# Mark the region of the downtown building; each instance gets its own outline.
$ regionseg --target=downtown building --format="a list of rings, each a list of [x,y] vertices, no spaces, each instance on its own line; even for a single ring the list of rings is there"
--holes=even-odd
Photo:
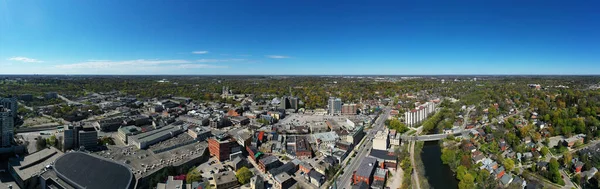
[[[215,136],[208,139],[208,142],[209,152],[211,156],[215,156],[219,161],[223,161],[231,159],[229,155],[241,152],[241,148],[237,142],[234,138],[226,134],[221,134]]]
[[[10,147],[14,136],[14,121],[17,115],[17,102],[15,98],[0,98],[0,147]]]
[[[14,125],[13,112],[10,110],[1,105],[0,106],[0,130],[1,128],[0,135],[0,147],[4,148],[5,147],[10,147],[11,145],[12,139],[13,141],[14,129],[13,131]]]
[[[342,111],[342,101],[340,98],[330,97],[328,101],[328,111],[329,115],[340,115]]]
[[[279,105],[279,109],[285,109],[283,110],[292,109],[297,110],[299,109],[298,104],[299,106],[299,100],[297,97],[289,96],[283,96]]]
[[[412,127],[416,126],[426,119],[427,119],[430,114],[434,112],[437,105],[437,104],[432,101],[428,102],[425,102],[427,103],[414,107],[416,108],[404,113],[405,121],[406,125]]]
[[[18,108],[17,99],[15,98],[1,98],[0,96],[0,105],[2,106],[6,109],[8,109],[12,111],[12,113],[11,115],[13,119],[17,117],[17,112]]]
[[[344,115],[355,115],[357,114],[358,106],[355,104],[346,104],[342,105],[342,107],[341,114]]]
[[[63,140],[63,150],[65,151],[73,149],[81,149],[82,146],[85,149],[93,149],[97,147],[98,139],[98,134],[96,130],[92,126],[88,125],[84,125],[80,123],[76,123],[76,125],[69,125],[64,128],[63,135],[64,135]]]

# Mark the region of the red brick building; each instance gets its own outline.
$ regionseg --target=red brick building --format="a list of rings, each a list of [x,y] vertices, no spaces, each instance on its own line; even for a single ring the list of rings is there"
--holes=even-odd
[[[375,158],[367,157],[365,158],[364,158],[360,165],[358,169],[353,172],[353,176],[352,178],[355,185],[361,182],[364,182],[368,184],[366,185],[371,185],[373,181],[373,176],[376,166],[377,166]]]
[[[296,140],[296,148],[295,155],[296,153],[296,158],[301,159],[309,159],[313,157],[311,148],[307,138],[303,137],[297,137]]]
[[[215,156],[219,161],[223,161],[228,160],[231,153],[235,152],[240,150],[239,144],[237,143],[235,139],[227,135],[219,135],[208,139],[208,143],[209,151],[211,156]]]

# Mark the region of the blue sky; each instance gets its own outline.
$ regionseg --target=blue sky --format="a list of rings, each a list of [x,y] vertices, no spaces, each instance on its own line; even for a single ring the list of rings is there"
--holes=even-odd
[[[118,1],[114,0],[62,1],[0,0],[0,74],[347,74],[392,74],[396,75],[417,74],[600,74],[600,1],[576,1],[550,0],[516,1],[388,1],[221,1],[182,0],[172,1]]]

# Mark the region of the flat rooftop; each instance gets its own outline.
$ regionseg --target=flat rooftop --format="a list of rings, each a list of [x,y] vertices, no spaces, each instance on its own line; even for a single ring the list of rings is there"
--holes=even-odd
[[[323,133],[318,133],[312,134],[313,141],[316,142],[317,140],[326,141],[330,141],[328,142],[335,141],[340,138],[337,134],[336,132],[325,132]]]
[[[30,178],[34,175],[40,172],[44,169],[46,165],[50,165],[59,157],[64,153],[54,148],[47,148],[42,150],[28,155],[23,157],[15,158],[10,158],[9,163],[13,168],[20,178],[24,180]]]
[[[213,175],[213,178],[216,184],[219,185],[224,183],[237,182],[237,179],[234,172],[232,171],[226,171],[228,172],[217,173]]]
[[[296,151],[308,151],[310,146],[310,145],[306,137],[297,137],[296,140]]]
[[[165,135],[169,135],[173,132],[175,132],[179,130],[181,130],[181,128],[177,126],[167,126],[154,130],[142,133],[132,136],[132,140],[136,140],[141,142],[146,141],[152,141]]]
[[[373,172],[377,165],[376,164],[376,159],[371,157],[365,157],[361,163],[356,171],[356,175],[357,175],[365,177],[369,177]]]
[[[54,166],[54,170],[60,178],[71,182],[69,183],[78,185],[82,188],[93,189],[104,189],[108,188],[117,189],[126,189],[130,188],[134,185],[133,174],[125,165],[103,158],[97,157],[93,155],[80,152],[71,152],[63,155],[56,159]]]
[[[130,166],[135,177],[139,178],[147,176],[160,169],[169,165],[177,165],[182,164],[188,161],[201,156],[207,148],[207,142],[195,142],[190,144],[185,145],[166,151],[157,154],[153,153],[151,149],[146,150],[137,148],[133,146],[122,147],[112,146],[107,146],[108,150],[97,152],[94,154],[126,164]],[[187,135],[179,135],[182,136],[186,136],[192,138]],[[162,141],[164,143],[170,141]],[[171,140],[178,140],[173,138]]]
[[[120,127],[119,130],[120,131],[126,134],[127,135],[133,134],[134,133],[139,132],[142,130],[136,126],[122,126],[124,127]]]

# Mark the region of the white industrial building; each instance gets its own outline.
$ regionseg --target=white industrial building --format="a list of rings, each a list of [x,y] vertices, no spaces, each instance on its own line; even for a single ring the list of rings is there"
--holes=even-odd
[[[387,148],[389,144],[389,133],[388,129],[385,129],[385,131],[378,131],[374,137],[373,140],[373,149],[382,150],[387,150]]]

